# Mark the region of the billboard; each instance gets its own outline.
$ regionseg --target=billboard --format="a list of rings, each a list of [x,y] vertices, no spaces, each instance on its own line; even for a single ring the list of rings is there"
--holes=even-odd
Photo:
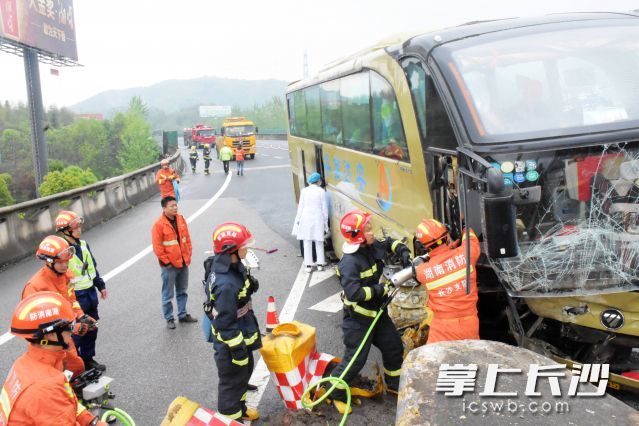
[[[210,117],[226,117],[231,115],[231,106],[199,106],[199,114],[201,118]]]
[[[73,4],[73,0],[0,0],[0,37],[17,43],[42,50],[56,56],[60,56],[77,61],[77,50],[75,34],[75,26]]]

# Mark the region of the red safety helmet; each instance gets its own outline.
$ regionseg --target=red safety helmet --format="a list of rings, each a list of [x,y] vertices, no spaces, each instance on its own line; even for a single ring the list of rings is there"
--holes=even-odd
[[[75,248],[68,243],[65,239],[54,235],[46,236],[39,245],[36,253],[36,257],[51,264],[58,260],[66,261],[71,259],[75,253]]]
[[[81,226],[84,222],[83,217],[79,215],[72,211],[61,211],[56,218],[56,232],[62,232],[68,229],[72,230],[77,228]]]
[[[360,210],[353,210],[344,215],[340,222],[340,231],[348,244],[361,244],[365,242],[364,229],[367,223],[372,219],[372,215],[370,213]]]
[[[11,323],[11,333],[17,336],[33,341],[39,342],[46,334],[53,333],[58,333],[59,335],[64,331],[72,331],[75,319],[75,315],[71,305],[63,296],[58,293],[46,291],[35,293],[25,298],[18,304],[13,313]],[[59,337],[60,346],[63,342],[60,335]]]
[[[441,245],[445,237],[447,237],[449,232],[447,227],[440,222],[434,219],[424,219],[417,227],[416,234],[416,238],[421,244],[425,250],[426,250],[435,245]]]
[[[232,253],[243,247],[247,247],[253,244],[253,238],[251,233],[245,226],[235,222],[225,222],[214,229],[213,236],[214,252],[217,254],[226,252],[227,253]]]

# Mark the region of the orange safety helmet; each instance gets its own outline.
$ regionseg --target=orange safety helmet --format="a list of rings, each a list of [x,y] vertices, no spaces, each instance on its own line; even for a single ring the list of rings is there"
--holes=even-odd
[[[84,221],[83,217],[79,215],[72,211],[61,211],[56,218],[55,222],[56,224],[56,232],[62,232],[68,229],[72,230],[77,228],[82,225]]]
[[[10,332],[13,334],[34,343],[49,344],[66,347],[67,346],[62,336],[62,332],[67,331],[71,332],[74,326],[75,316],[71,304],[60,294],[47,291],[35,293],[27,297],[20,302],[15,309],[12,316]],[[58,341],[43,341],[44,335],[55,332],[58,336]]]
[[[422,245],[423,249],[427,250],[434,245],[440,245],[443,243],[443,239],[448,236],[448,228],[440,222],[434,219],[425,219],[417,226],[416,235],[416,239]]]
[[[253,244],[253,238],[251,233],[245,226],[235,222],[225,222],[214,229],[213,235],[214,253],[218,254],[223,253],[232,253],[243,247],[247,247]]]
[[[367,223],[372,219],[372,215],[370,213],[360,210],[353,210],[344,215],[340,222],[340,231],[348,244],[361,244],[365,242],[364,229]]]
[[[71,259],[75,253],[75,248],[68,243],[65,239],[54,235],[46,236],[39,245],[36,253],[36,257],[41,260],[43,260],[52,265],[57,260],[67,261]]]

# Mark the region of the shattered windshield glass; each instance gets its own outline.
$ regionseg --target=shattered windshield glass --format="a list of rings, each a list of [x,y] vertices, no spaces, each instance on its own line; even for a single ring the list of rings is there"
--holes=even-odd
[[[564,151],[492,156],[493,165],[501,170],[507,185],[512,186],[515,194],[517,232],[519,243],[518,257],[489,260],[500,278],[514,296],[545,296],[601,294],[639,289],[639,143],[625,143]]]
[[[560,26],[550,25],[538,26],[533,34],[530,29],[520,29],[509,32],[491,34],[448,46],[450,56],[446,68],[459,90],[456,94],[467,122],[472,124],[473,140],[480,143],[490,143],[579,134],[591,132],[639,127],[639,44],[639,24],[623,25],[595,22],[587,24],[564,23]]]

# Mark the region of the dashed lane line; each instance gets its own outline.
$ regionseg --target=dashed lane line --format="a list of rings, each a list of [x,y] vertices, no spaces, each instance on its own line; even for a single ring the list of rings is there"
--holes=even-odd
[[[149,245],[134,256],[114,269],[103,275],[104,282],[106,282],[119,274],[152,252],[152,245]],[[189,224],[201,215],[222,195],[229,185],[233,174],[229,172],[221,188],[199,209],[189,217],[186,220]],[[11,340],[14,336],[8,332],[0,336],[0,346]]]

